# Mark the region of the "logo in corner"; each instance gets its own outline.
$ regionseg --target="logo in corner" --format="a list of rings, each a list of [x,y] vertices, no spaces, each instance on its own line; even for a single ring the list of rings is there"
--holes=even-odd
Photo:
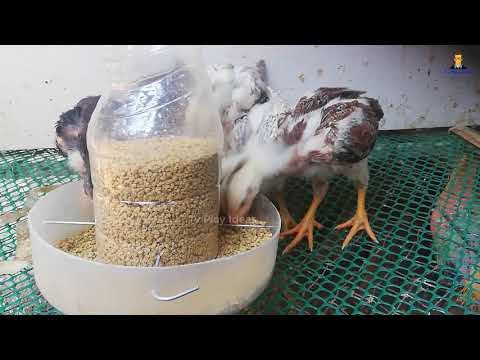
[[[445,71],[448,73],[454,75],[469,75],[471,74],[471,70],[464,65],[464,61],[463,54],[460,52],[455,52],[453,56],[453,63],[450,67],[450,68]]]

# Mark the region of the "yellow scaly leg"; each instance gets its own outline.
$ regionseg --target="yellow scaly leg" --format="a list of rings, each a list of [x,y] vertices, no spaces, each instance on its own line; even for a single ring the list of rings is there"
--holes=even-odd
[[[342,250],[349,244],[352,239],[359,231],[364,230],[366,231],[371,240],[378,243],[375,235],[371,228],[366,211],[365,206],[366,191],[367,187],[363,185],[357,185],[357,209],[355,214],[353,218],[348,221],[337,226],[335,230],[341,230],[351,226],[351,230],[345,239],[342,245]]]
[[[305,237],[307,237],[309,249],[313,252],[313,228],[321,229],[323,226],[315,220],[316,211],[323,200],[325,196],[328,189],[328,183],[322,183],[319,185],[314,185],[314,192],[312,202],[308,210],[300,223],[290,230],[280,234],[281,239],[282,238],[289,235],[296,235],[294,239],[287,246],[284,250],[282,254],[288,253],[292,249]]]

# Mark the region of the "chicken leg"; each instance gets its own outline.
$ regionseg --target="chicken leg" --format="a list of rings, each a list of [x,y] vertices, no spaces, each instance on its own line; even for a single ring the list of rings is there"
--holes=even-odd
[[[282,223],[281,226],[281,230],[282,232],[286,232],[288,230],[292,227],[297,225],[297,223],[294,219],[289,212],[285,199],[282,192],[279,191],[274,193],[273,197],[277,203]]]
[[[355,214],[353,218],[348,221],[337,226],[335,230],[341,230],[351,226],[351,230],[345,239],[342,245],[342,250],[347,246],[352,239],[359,231],[364,230],[366,231],[370,238],[372,240],[377,243],[378,242],[375,235],[372,230],[368,220],[368,218],[365,207],[366,190],[367,188],[365,185],[359,184],[357,186],[357,209]]]
[[[308,210],[300,223],[290,230],[287,231],[280,234],[281,239],[286,236],[296,234],[295,238],[287,245],[282,254],[288,253],[292,249],[305,237],[307,237],[309,249],[313,252],[313,228],[321,229],[323,226],[315,220],[316,211],[323,200],[328,189],[328,183],[324,182],[320,183],[313,182],[313,193],[314,191],[312,202]]]

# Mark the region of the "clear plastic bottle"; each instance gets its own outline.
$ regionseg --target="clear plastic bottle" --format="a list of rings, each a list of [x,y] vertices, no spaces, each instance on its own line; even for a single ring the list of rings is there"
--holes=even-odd
[[[87,137],[94,190],[93,198],[96,223],[96,240],[99,260],[110,263],[134,266],[168,266],[205,261],[216,257],[218,250],[218,232],[220,152],[222,148],[223,140],[219,114],[213,102],[209,78],[201,59],[201,48],[197,46],[128,46],[125,61],[111,62],[112,82],[108,95],[102,96],[89,126]]]

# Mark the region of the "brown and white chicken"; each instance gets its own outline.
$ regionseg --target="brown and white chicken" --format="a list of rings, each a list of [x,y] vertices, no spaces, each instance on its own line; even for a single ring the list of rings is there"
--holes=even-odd
[[[313,228],[323,227],[315,219],[316,211],[327,191],[329,179],[337,175],[344,175],[353,181],[357,189],[357,207],[354,217],[346,222],[337,226],[338,230],[351,228],[342,245],[342,250],[360,230],[365,230],[373,241],[377,241],[369,223],[365,207],[365,201],[369,175],[367,158],[374,146],[383,112],[377,100],[362,96],[365,92],[352,90],[345,88],[321,88],[301,98],[293,109],[289,109],[283,100],[270,94],[268,102],[256,105],[250,110],[247,117],[251,135],[239,153],[225,161],[222,184],[225,189],[226,197],[225,201],[228,214],[231,219],[240,219],[248,213],[254,199],[259,192],[269,192],[275,194],[285,227],[295,224],[288,211],[281,192],[288,176],[304,177],[311,181],[313,186],[313,201],[300,223],[289,229],[284,228],[281,236],[296,235],[285,249],[284,253],[289,251],[306,236],[309,248],[313,250]]]
[[[222,165],[222,209],[233,219],[238,219],[248,213],[254,199],[259,192],[270,194],[277,202],[282,218],[283,236],[296,234],[295,238],[284,251],[288,251],[306,236],[311,250],[313,246],[313,227],[322,227],[315,219],[315,212],[326,194],[329,179],[341,173],[353,180],[358,190],[357,212],[352,219],[337,228],[353,227],[342,245],[345,247],[356,233],[364,228],[374,241],[375,237],[369,225],[365,209],[365,195],[368,182],[368,167],[366,159],[374,145],[380,120],[384,115],[376,100],[362,96],[365,92],[339,88],[322,88],[301,98],[293,110],[280,96],[267,86],[265,62],[261,61],[254,67],[226,65],[209,67],[209,73],[214,97],[219,108],[224,134],[225,144]],[[67,156],[72,167],[79,171],[84,181],[85,192],[91,197],[92,192],[86,135],[88,124],[99,99],[95,96],[83,99],[71,110],[61,116],[56,128],[57,147]],[[283,187],[288,176],[306,177],[312,181],[314,192],[312,204],[299,225],[289,214],[283,194]]]

